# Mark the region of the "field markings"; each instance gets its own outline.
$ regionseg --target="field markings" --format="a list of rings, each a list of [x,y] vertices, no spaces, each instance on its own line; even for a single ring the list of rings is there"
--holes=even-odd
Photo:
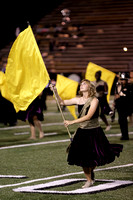
[[[24,144],[18,145],[14,145],[10,146],[0,147],[0,150],[7,149],[19,148],[24,147],[34,146],[43,145],[52,144],[57,143],[68,142],[71,140],[69,139],[63,139],[65,140],[61,140],[49,141],[36,143]],[[107,137],[117,137],[121,136],[121,133],[117,133],[119,134],[106,134]],[[133,132],[129,132],[129,135],[132,135],[133,133]],[[57,133],[53,132],[53,135],[57,135],[55,134]],[[52,133],[49,134],[48,132],[48,136],[49,135],[51,134],[52,136]]]
[[[28,184],[36,182],[49,180],[54,179],[56,179],[64,177],[76,175],[83,174],[83,171],[79,172],[77,172],[65,174],[55,176],[43,178],[35,179],[28,181],[18,183],[14,184],[4,185],[0,185],[0,188],[12,187],[21,185]],[[120,168],[129,167],[133,166],[133,163],[129,163],[131,164],[128,164],[116,166],[104,168],[95,169],[94,171],[96,172],[97,171],[102,171],[107,170]]]
[[[17,129],[21,129],[30,128],[30,126],[28,125],[19,125],[21,126],[16,126],[2,127],[1,126],[0,131],[9,130]],[[47,127],[52,126],[56,126],[61,125],[59,126],[64,126],[64,123],[62,122],[55,122],[51,123],[43,123],[41,124],[43,128],[44,127],[49,126]],[[100,122],[103,120],[99,119]],[[119,120],[117,118],[114,120]],[[111,121],[111,119],[107,119],[110,121]]]
[[[14,133],[15,137],[17,135],[29,135],[31,133],[29,132],[17,132],[19,133]],[[57,132],[52,132],[50,133],[45,133],[45,136],[57,135]]]
[[[8,130],[19,129],[30,128],[30,126],[28,125],[21,125],[23,126],[18,126],[4,127],[0,128],[0,130]],[[64,123],[62,122],[56,122],[54,123],[50,123],[42,124],[42,127],[47,126],[53,126],[64,125]]]
[[[36,143],[25,144],[17,145],[2,147],[0,147],[0,150],[6,149],[10,149],[24,147],[34,146],[43,145],[49,144],[60,143],[71,141],[68,139],[64,139],[66,140],[59,140],[51,141]]]
[[[72,178],[74,179],[64,179],[53,181],[46,183],[36,185],[28,186],[21,187],[13,189],[14,192],[34,193],[51,194],[62,194],[69,195],[86,194],[91,194],[99,192],[101,192],[113,189],[120,188],[126,186],[132,185],[133,183],[133,181],[123,180],[112,180],[100,179],[96,179],[96,182],[102,182],[102,184],[95,185],[84,189],[80,188],[72,190],[67,191],[53,190],[48,190],[51,188],[58,187],[62,187],[64,186],[73,184],[84,181],[85,183],[86,179]]]
[[[16,178],[14,179],[19,179],[28,178],[26,176],[20,175],[0,175],[0,178],[14,178],[12,179]]]

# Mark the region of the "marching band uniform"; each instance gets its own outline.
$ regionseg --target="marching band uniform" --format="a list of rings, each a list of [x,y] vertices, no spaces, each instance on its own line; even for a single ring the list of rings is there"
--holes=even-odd
[[[131,110],[130,111],[131,99],[131,92],[132,92],[129,84],[128,83],[128,79],[127,79],[125,74],[123,74],[125,73],[121,74],[120,80],[117,82],[115,92],[115,106],[117,110],[118,114],[118,119],[119,117],[118,122],[119,122],[122,135],[121,140],[129,140],[128,131],[128,122],[127,118],[130,114]],[[125,80],[125,83],[122,83],[123,80]]]

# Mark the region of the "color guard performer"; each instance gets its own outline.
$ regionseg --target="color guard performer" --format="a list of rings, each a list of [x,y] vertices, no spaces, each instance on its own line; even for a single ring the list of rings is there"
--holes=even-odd
[[[98,109],[99,102],[95,95],[96,94],[94,85],[89,81],[90,80],[85,79],[81,81],[80,86],[80,92],[79,92],[81,96],[68,100],[62,100],[59,96],[55,87],[54,88],[54,94],[55,92],[57,98],[61,105],[69,106],[72,105],[78,105],[79,117],[78,119],[73,120],[69,121],[65,119],[64,124],[66,127],[73,124],[79,124],[79,127],[75,133],[72,141],[70,145],[68,154],[68,158],[67,160],[69,165],[74,165],[81,166],[87,179],[87,181],[83,187],[81,188],[86,188],[94,184],[94,174],[93,170],[94,170],[96,166],[101,166],[112,162],[115,160],[115,156],[119,157],[120,153],[123,149],[123,145],[117,144],[110,144],[105,135],[102,129],[99,124],[98,118],[99,114],[99,107]],[[52,91],[54,86],[50,86]]]
[[[106,115],[111,115],[109,116],[113,115],[113,112],[110,107],[107,101],[108,87],[107,83],[105,81],[101,80],[101,73],[102,73],[101,71],[97,71],[95,74],[96,81],[93,82],[96,88],[96,97],[97,97],[99,101],[100,111],[101,109],[100,114],[100,116],[103,121],[106,125],[106,127],[105,131],[109,131],[111,127],[108,122],[107,117],[106,119]]]

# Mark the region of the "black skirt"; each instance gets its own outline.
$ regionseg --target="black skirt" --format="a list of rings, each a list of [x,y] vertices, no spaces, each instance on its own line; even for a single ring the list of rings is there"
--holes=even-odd
[[[36,116],[39,121],[43,121],[44,120],[43,113],[43,109],[41,107],[40,99],[38,96],[29,106],[26,111],[19,111],[17,114],[17,118],[23,121],[29,120],[27,121],[34,126],[33,117]]]
[[[83,167],[88,167],[101,166],[112,162],[115,160],[115,156],[119,157],[120,153],[121,151],[122,153],[123,145],[119,144],[110,144],[105,135],[101,127],[97,127],[99,128],[88,129],[84,129],[78,128],[76,133],[70,146],[70,147],[67,160],[69,165],[75,165]]]

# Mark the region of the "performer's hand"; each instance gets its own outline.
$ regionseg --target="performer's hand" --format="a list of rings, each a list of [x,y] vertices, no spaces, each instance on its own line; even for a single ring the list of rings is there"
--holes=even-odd
[[[71,121],[65,120],[64,123],[65,127],[69,126],[69,125],[73,124],[73,121]]]
[[[52,92],[53,90],[54,88],[54,91],[57,91],[56,86],[52,84],[49,85],[49,86]]]

